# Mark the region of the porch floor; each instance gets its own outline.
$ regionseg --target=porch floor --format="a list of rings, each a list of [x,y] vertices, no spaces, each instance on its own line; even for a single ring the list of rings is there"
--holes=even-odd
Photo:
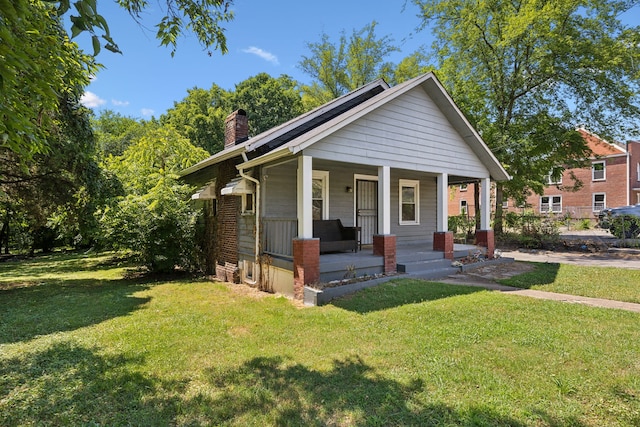
[[[384,261],[382,256],[373,255],[372,245],[365,245],[357,252],[347,252],[323,254],[320,257],[320,276],[321,282],[327,282],[349,278],[380,274],[384,272]],[[420,273],[421,277],[443,277],[456,270],[451,268],[451,261],[444,258],[443,252],[431,250],[432,242],[422,244],[398,245],[396,249],[396,255],[397,271],[401,273]],[[484,248],[472,245],[454,244],[454,259],[463,258],[472,254],[479,250],[484,252]]]

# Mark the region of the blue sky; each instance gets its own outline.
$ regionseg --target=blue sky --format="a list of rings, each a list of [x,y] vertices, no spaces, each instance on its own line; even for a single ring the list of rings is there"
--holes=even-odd
[[[196,87],[208,89],[214,84],[231,91],[237,84],[263,71],[275,77],[286,74],[301,82],[308,82],[308,77],[297,67],[303,56],[310,54],[305,44],[318,42],[323,32],[329,35],[332,41],[337,42],[342,30],[348,35],[375,20],[378,24],[375,31],[378,37],[389,36],[401,50],[388,58],[396,63],[425,44],[429,44],[430,33],[426,31],[416,34],[415,29],[420,23],[417,6],[403,0],[372,1],[328,0],[322,2],[235,0],[233,7],[235,19],[225,25],[229,52],[224,55],[217,51],[210,56],[202,48],[193,35],[180,39],[175,56],[171,58],[171,48],[160,47],[155,35],[154,24],[159,20],[155,14],[143,14],[143,27],[138,26],[114,1],[98,2],[98,10],[108,21],[111,33],[124,54],[114,54],[103,49],[97,58],[104,66],[86,90],[83,103],[97,111],[108,109],[136,118],[158,117],[187,95],[187,90]],[[88,51],[92,51],[87,39],[79,36],[76,41]],[[160,2],[150,1],[151,6],[160,12]]]
[[[357,0],[293,1],[235,0],[232,7],[236,18],[225,25],[229,53],[223,55],[217,50],[210,57],[192,34],[180,39],[175,56],[171,58],[171,49],[159,46],[154,27],[162,15],[162,0],[149,1],[152,10],[142,15],[142,27],[112,0],[98,1],[98,10],[108,21],[112,36],[124,54],[114,54],[103,49],[97,59],[105,66],[86,89],[83,103],[96,111],[107,109],[136,118],[158,117],[187,95],[187,90],[196,87],[208,89],[214,84],[231,91],[237,84],[263,71],[275,77],[286,74],[300,82],[307,83],[309,78],[297,67],[303,56],[309,54],[306,44],[319,42],[322,33],[328,34],[333,42],[337,43],[342,30],[348,35],[375,20],[378,24],[375,31],[378,37],[389,36],[401,50],[387,59],[395,63],[414,52],[421,46],[429,47],[431,43],[430,30],[416,31],[421,22],[418,16],[418,9],[411,0]],[[629,25],[638,25],[640,21],[640,5],[636,7],[622,19]],[[88,52],[92,51],[88,36],[82,35],[75,40]]]

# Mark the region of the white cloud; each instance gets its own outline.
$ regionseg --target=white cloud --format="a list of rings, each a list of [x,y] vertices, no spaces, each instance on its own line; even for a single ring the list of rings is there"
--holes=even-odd
[[[80,98],[80,103],[88,108],[93,108],[98,107],[105,104],[107,101],[101,98],[97,95],[90,91],[86,91]]]
[[[278,57],[271,53],[254,46],[252,46],[246,49],[243,49],[243,52],[256,55],[257,56],[275,65],[279,65]]]
[[[129,105],[129,101],[122,101],[114,99],[112,99],[111,102],[114,106],[127,106]]]
[[[141,114],[146,117],[151,116],[154,114],[154,110],[152,109],[146,108],[142,108],[141,110]]]

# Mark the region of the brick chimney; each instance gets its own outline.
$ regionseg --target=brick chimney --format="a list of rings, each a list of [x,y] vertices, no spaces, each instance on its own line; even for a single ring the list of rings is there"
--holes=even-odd
[[[248,119],[245,111],[240,108],[229,115],[225,120],[225,148],[233,146],[248,139]]]

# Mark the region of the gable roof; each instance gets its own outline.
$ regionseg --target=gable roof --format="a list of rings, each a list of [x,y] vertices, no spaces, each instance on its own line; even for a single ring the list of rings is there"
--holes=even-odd
[[[407,81],[391,88],[381,79],[373,82],[279,126],[262,133],[240,144],[226,149],[191,167],[182,171],[181,176],[186,176],[209,166],[230,158],[241,156],[244,161],[237,168],[250,168],[278,158],[294,155],[390,101],[417,87],[421,87],[432,99],[447,119],[486,167],[494,180],[501,181],[511,179],[477,132],[465,117],[433,73],[428,73]]]
[[[626,155],[626,150],[622,147],[616,144],[611,143],[602,139],[593,133],[588,131],[583,128],[577,128],[578,131],[586,141],[587,145],[591,150],[596,157],[602,157],[620,155]]]

